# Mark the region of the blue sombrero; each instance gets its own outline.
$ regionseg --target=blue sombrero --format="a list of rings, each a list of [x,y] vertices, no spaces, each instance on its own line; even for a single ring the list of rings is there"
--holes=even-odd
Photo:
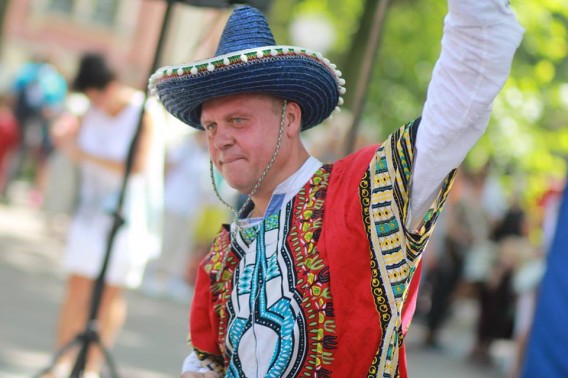
[[[162,67],[150,77],[149,86],[151,93],[157,95],[167,110],[180,120],[195,128],[202,129],[200,124],[201,104],[213,98],[241,93],[263,93],[286,99],[298,103],[302,111],[302,130],[308,129],[322,122],[343,102],[341,96],[345,91],[345,83],[335,65],[319,53],[300,47],[276,45],[273,35],[263,14],[255,8],[248,6],[243,6],[235,9],[228,20],[220,40],[215,57],[186,64]]]

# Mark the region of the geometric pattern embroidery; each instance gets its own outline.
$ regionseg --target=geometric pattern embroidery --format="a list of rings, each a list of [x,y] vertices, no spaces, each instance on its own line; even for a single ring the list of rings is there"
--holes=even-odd
[[[290,376],[328,376],[331,372],[332,352],[336,345],[333,305],[329,285],[329,270],[327,262],[318,254],[317,247],[321,230],[326,191],[332,166],[323,166],[312,177],[293,199],[278,212],[236,234],[235,240],[229,241],[230,233],[225,231],[220,234],[213,248],[215,257],[205,266],[211,279],[211,286],[219,288],[214,294],[215,308],[222,320],[219,332],[225,338],[223,351],[226,369],[223,373],[228,377],[257,376],[273,377]],[[262,352],[257,356],[256,338],[264,340]],[[223,256],[227,256],[228,265],[223,266]],[[227,248],[222,252],[215,246]],[[218,281],[218,269],[222,272]]]
[[[454,172],[446,179],[434,203],[426,216],[423,227],[414,235],[403,226],[408,213],[413,148],[419,119],[404,126],[395,132],[390,137],[377,151],[370,165],[366,176],[370,184],[370,190],[360,186],[360,195],[363,207],[363,218],[370,218],[368,228],[371,250],[371,264],[373,277],[372,288],[377,309],[380,315],[383,338],[371,367],[368,372],[369,377],[381,376],[394,378],[398,376],[398,356],[403,337],[401,315],[408,291],[409,285],[438,216],[441,211],[454,177]],[[369,192],[370,202],[365,209],[363,194]]]
[[[308,341],[309,345],[307,357],[298,376],[309,377],[331,377],[330,367],[333,362],[333,351],[336,347],[335,324],[335,317],[330,289],[329,269],[328,264],[318,253],[317,245],[323,222],[324,207],[328,183],[332,167],[325,164],[300,191],[296,197],[293,210],[295,214],[289,234],[289,244],[294,252],[298,275],[297,288],[302,295],[302,303],[306,318],[308,321],[306,330],[309,337]]]
[[[371,289],[374,294],[375,305],[380,317],[381,334],[386,334],[386,325],[390,323],[391,313],[390,308],[386,299],[386,294],[385,283],[378,267],[377,262],[372,249],[370,250],[371,269]],[[361,202],[362,214],[363,220],[369,241],[369,245],[372,245],[371,235],[372,235],[371,229],[370,204],[370,186],[369,171],[366,171],[360,183],[359,190],[359,198]],[[374,357],[368,372],[368,377],[373,377],[378,376],[380,369],[380,352],[383,348],[385,340],[386,339],[382,338],[377,352]]]

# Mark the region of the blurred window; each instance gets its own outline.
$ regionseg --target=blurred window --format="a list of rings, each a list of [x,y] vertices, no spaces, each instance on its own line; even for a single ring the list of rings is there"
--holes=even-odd
[[[67,13],[69,14],[73,12],[74,5],[75,1],[73,0],[51,0],[49,4],[49,8],[53,11],[59,12],[62,13]]]
[[[101,23],[107,25],[112,25],[116,19],[118,0],[98,0],[93,7],[91,17],[94,22]]]
[[[49,11],[56,13],[67,15],[78,22],[91,24],[92,23],[107,26],[111,26],[115,23],[118,11],[118,0],[49,0],[48,5]]]

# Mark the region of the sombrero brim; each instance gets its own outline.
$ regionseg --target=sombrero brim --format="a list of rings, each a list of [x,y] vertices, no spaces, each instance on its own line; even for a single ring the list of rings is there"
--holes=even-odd
[[[161,68],[150,78],[150,88],[153,93],[158,95],[160,100],[168,111],[183,122],[195,128],[202,129],[200,124],[201,104],[213,98],[242,93],[263,93],[286,99],[298,103],[302,111],[302,130],[308,129],[320,123],[328,117],[336,107],[342,103],[341,95],[344,91],[344,81],[334,65],[318,53],[305,49],[289,46],[269,46],[261,48],[246,50],[188,64]]]

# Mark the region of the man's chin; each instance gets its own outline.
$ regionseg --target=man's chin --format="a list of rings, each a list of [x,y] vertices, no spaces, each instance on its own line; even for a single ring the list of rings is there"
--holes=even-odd
[[[242,194],[249,194],[252,190],[254,183],[246,182],[248,181],[243,181],[245,174],[238,174],[236,170],[228,169],[221,173],[225,181],[229,186],[238,192]]]
[[[252,191],[252,187],[241,182],[236,181],[232,181],[226,178],[226,182],[231,188],[235,190],[239,193],[244,195],[248,195]]]

